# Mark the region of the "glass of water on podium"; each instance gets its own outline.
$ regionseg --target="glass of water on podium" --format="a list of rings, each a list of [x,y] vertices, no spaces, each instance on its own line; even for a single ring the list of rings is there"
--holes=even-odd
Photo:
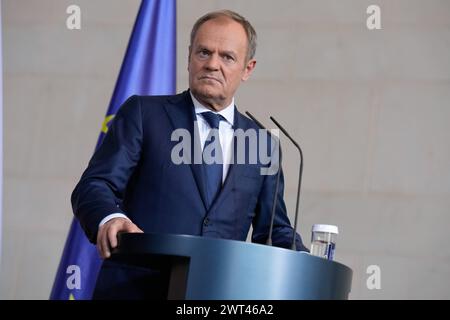
[[[336,240],[338,233],[338,227],[334,225],[320,224],[315,224],[312,226],[311,245],[311,250],[310,254],[316,256],[324,258],[330,260],[334,260],[334,255],[336,244]]]

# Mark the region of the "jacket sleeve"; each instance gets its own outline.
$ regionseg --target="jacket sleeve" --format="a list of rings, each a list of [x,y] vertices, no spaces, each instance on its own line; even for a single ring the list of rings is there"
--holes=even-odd
[[[132,96],[121,106],[112,123],[102,143],[95,152],[74,190],[71,197],[73,211],[90,241],[95,244],[99,222],[111,213],[121,213],[126,214],[120,207],[128,181],[140,159],[143,133],[140,101],[138,96]]]

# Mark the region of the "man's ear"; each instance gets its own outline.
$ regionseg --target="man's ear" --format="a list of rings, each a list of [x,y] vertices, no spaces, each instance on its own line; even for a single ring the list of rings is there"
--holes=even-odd
[[[247,63],[245,67],[244,72],[241,79],[243,81],[247,81],[250,77],[252,73],[255,68],[256,64],[256,60],[254,59],[250,59]]]
[[[189,45],[188,50],[188,59],[187,70],[189,71],[190,60],[191,56],[191,45]]]

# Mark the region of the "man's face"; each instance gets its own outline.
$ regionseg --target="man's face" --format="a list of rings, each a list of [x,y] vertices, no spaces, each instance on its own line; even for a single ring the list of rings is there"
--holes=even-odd
[[[188,65],[190,89],[196,98],[203,104],[217,111],[222,109],[230,104],[235,93],[241,82],[248,79],[256,64],[255,60],[246,61],[247,48],[248,44],[247,36],[245,30],[238,22],[226,17],[221,17],[208,21],[201,25],[197,32],[189,51],[189,61]]]

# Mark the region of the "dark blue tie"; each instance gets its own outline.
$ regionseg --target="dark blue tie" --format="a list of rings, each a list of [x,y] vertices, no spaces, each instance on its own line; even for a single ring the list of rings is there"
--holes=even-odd
[[[201,114],[208,123],[211,129],[216,129],[216,135],[213,134],[213,130],[210,131],[204,145],[203,152],[203,160],[207,157],[213,157],[216,161],[213,162],[209,161],[206,163],[203,161],[206,177],[206,185],[208,206],[209,208],[218,194],[222,186],[223,166],[223,155],[221,146],[218,137],[218,133],[220,121],[225,121],[225,118],[219,114],[211,112],[203,112]],[[213,145],[211,148],[212,152],[205,153],[206,149],[209,145]]]

